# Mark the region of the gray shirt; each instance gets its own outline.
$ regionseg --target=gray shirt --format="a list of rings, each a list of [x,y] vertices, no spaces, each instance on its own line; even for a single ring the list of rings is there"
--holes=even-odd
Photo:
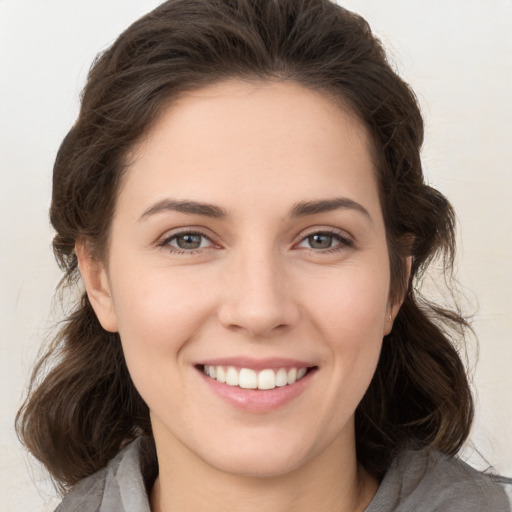
[[[433,450],[424,450],[418,451],[406,450],[396,457],[387,472],[374,498],[364,512],[511,512],[511,508],[503,487],[494,481],[490,477],[475,470],[460,460]],[[140,468],[139,451],[139,440],[135,440],[127,446],[103,469],[79,482],[64,499],[55,512],[150,512],[149,502]]]

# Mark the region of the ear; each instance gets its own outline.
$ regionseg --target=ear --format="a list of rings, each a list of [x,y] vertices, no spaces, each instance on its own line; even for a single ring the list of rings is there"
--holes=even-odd
[[[386,336],[391,332],[395,318],[396,318],[405,298],[406,289],[403,295],[398,299],[393,300],[389,300],[385,312],[386,316],[384,326],[384,330],[383,335]],[[412,263],[412,255],[405,258],[406,267],[405,284],[409,282],[410,275]]]
[[[101,325],[106,331],[113,332],[117,332],[118,328],[114,305],[107,273],[104,265],[99,259],[95,258],[88,243],[82,240],[76,243],[75,247],[75,251],[78,260],[79,268],[86,290],[89,300]]]

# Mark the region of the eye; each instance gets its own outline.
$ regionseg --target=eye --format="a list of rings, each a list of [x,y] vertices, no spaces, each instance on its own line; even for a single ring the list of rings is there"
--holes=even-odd
[[[212,241],[204,234],[200,232],[190,231],[185,232],[176,233],[166,238],[161,242],[161,246],[169,248],[173,251],[178,252],[190,252],[212,246]]]
[[[301,240],[297,247],[321,251],[325,251],[341,249],[345,247],[353,247],[353,241],[349,238],[337,232],[319,231],[321,232],[315,232],[310,234]]]

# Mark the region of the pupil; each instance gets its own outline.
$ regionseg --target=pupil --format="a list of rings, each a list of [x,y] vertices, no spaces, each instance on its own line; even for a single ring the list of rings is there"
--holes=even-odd
[[[201,243],[201,235],[193,234],[185,234],[187,235],[182,235],[177,238],[177,244],[180,248],[185,249],[195,249],[200,247]]]
[[[332,243],[332,236],[328,235],[320,234],[316,234],[309,237],[308,238],[311,247],[314,248],[323,249],[331,247]]]

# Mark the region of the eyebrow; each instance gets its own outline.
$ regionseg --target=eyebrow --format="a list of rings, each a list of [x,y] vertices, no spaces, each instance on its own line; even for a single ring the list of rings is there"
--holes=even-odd
[[[372,219],[367,209],[352,199],[341,197],[331,199],[312,201],[307,201],[296,203],[292,209],[290,216],[293,218],[301,217],[342,209],[354,210],[362,214],[372,222]]]
[[[171,211],[188,214],[205,216],[211,218],[222,219],[228,217],[228,212],[222,208],[212,204],[201,202],[186,200],[164,199],[147,208],[138,220],[140,221],[152,216],[164,212]],[[298,202],[293,207],[289,215],[290,218],[296,218],[343,209],[353,210],[362,214],[371,221],[373,221],[367,209],[355,201],[348,198],[340,197],[338,198]]]
[[[165,199],[156,203],[143,212],[139,220],[143,220],[153,215],[168,211],[173,211],[188,214],[194,214],[214,218],[224,218],[228,216],[227,211],[215,205],[201,202],[182,200]]]

